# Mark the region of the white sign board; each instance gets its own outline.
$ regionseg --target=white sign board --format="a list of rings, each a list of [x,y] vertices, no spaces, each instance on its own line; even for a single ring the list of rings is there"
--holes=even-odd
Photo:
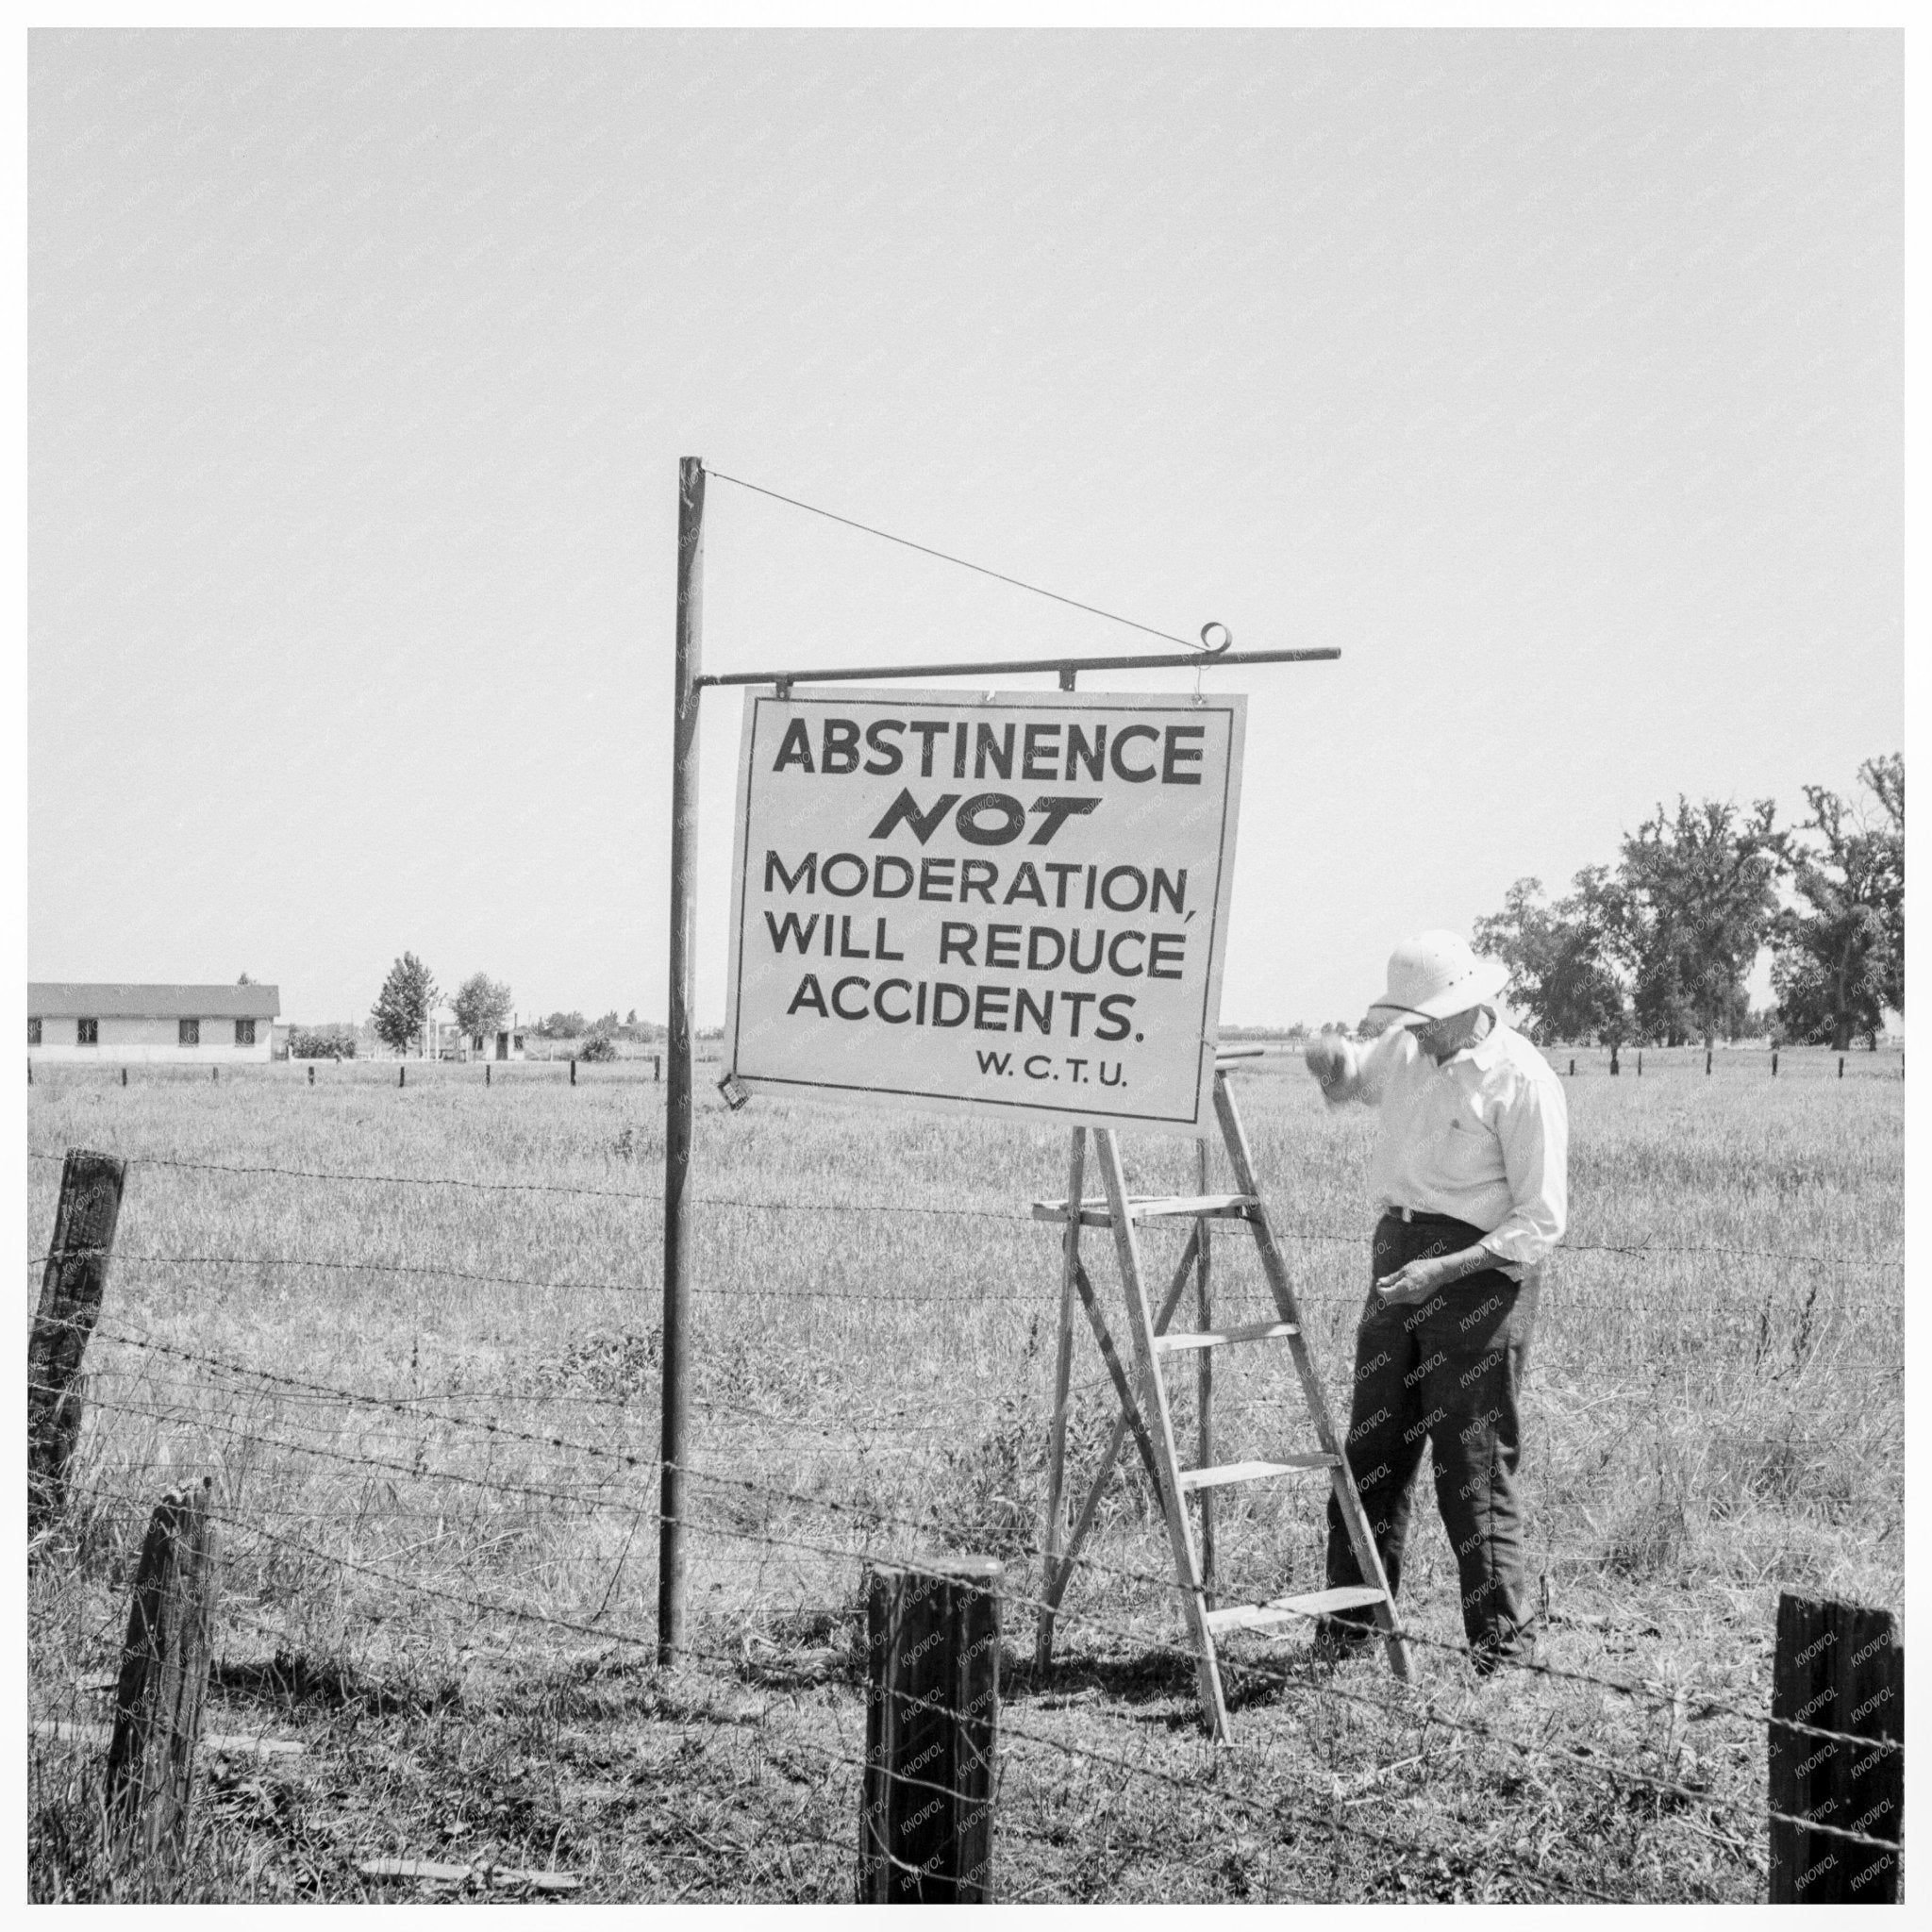
[[[1238,809],[1245,701],[1242,697],[896,691],[746,696],[739,785],[726,1067],[747,1089],[857,1094],[929,1108],[1193,1133],[1208,1131]]]

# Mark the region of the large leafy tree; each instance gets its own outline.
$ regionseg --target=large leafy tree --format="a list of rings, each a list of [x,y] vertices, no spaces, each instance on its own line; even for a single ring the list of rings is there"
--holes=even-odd
[[[1905,774],[1902,754],[1869,759],[1857,773],[1869,797],[1847,800],[1821,786],[1805,787],[1811,816],[1788,838],[1786,850],[1797,902],[1777,920],[1774,978],[1781,1028],[1790,1039],[1830,1043],[1835,1052],[1845,1052],[1856,1034],[1875,1041],[1886,1008],[1904,1011]]]
[[[1775,827],[1775,805],[1764,799],[1743,815],[1732,804],[1707,800],[1694,807],[1681,794],[1674,816],[1659,806],[1654,816],[1623,841],[1619,881],[1623,893],[1622,948],[1633,973],[1633,1007],[1641,1036],[1675,1046],[1697,1034],[1708,1047],[1741,1009],[1743,984],[1779,912],[1774,885],[1784,865],[1784,840]]]
[[[1508,889],[1503,912],[1476,923],[1476,948],[1509,965],[1508,999],[1526,1015],[1532,1036],[1541,1041],[1621,1042],[1628,1032],[1628,1002],[1615,968],[1625,912],[1623,891],[1607,868],[1592,865],[1576,874],[1571,894],[1552,905],[1544,904],[1541,880],[1524,877]]]
[[[512,991],[508,984],[491,980],[487,974],[479,972],[468,976],[452,1000],[452,1008],[461,1032],[468,1038],[491,1035],[506,1026],[511,1011]]]
[[[411,953],[406,952],[391,967],[371,1013],[378,1037],[396,1053],[405,1052],[418,1039],[440,993],[430,971]]]

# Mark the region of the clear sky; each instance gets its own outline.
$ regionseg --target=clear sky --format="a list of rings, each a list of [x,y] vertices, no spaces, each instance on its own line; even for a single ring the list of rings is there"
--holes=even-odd
[[[42,34],[30,50],[29,973],[40,978],[274,979],[297,1020],[359,1016],[406,946],[451,987],[477,968],[511,982],[520,1009],[663,1012],[676,459],[680,454],[1174,631],[1224,621],[1241,645],[1339,645],[1339,664],[1203,674],[1252,696],[1224,1020],[1357,1017],[1405,931],[1474,923],[1524,874],[1558,887],[1677,791],[1799,807],[1806,780],[1849,789],[1860,759],[1902,745],[1902,57],[1896,33]],[[708,525],[705,656],[711,670],[1134,648],[1134,634],[715,483]],[[706,700],[701,1018],[722,1020],[738,699]]]

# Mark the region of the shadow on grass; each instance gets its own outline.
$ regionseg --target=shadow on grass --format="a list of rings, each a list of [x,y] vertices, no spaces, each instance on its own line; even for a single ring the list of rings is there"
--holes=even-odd
[[[385,1682],[335,1663],[281,1652],[266,1661],[217,1661],[210,1667],[210,1689],[232,1700],[265,1704],[294,1715],[305,1708],[334,1712],[351,1708],[372,1716],[427,1715],[458,1706],[461,1694],[454,1682],[431,1686]]]
[[[1003,1660],[1002,1697],[1010,1702],[1030,1701],[1048,1708],[1088,1699],[1131,1708],[1160,1704],[1180,1706],[1158,1713],[1158,1721],[1172,1731],[1183,1731],[1201,1723],[1195,1658],[1188,1651],[1169,1647],[1112,1656],[1067,1654],[1058,1657],[1045,1677],[1037,1677],[1030,1661]],[[1279,1707],[1327,1682],[1336,1674],[1334,1665],[1315,1660],[1311,1648],[1304,1645],[1249,1662],[1223,1652],[1219,1658],[1224,1703],[1230,1714]],[[1347,1672],[1373,1671],[1378,1652],[1349,1662]]]
[[[1012,1702],[1030,1701],[1050,1708],[1094,1695],[1105,1702],[1131,1707],[1185,1700],[1189,1707],[1179,1714],[1161,1712],[1161,1721],[1175,1729],[1198,1720],[1194,1707],[1195,1675],[1192,1657],[1168,1647],[1110,1655],[1062,1653],[1043,1675],[1036,1674],[1031,1660],[1020,1661],[1008,1653],[1002,1659],[1001,1686],[1003,1698]]]

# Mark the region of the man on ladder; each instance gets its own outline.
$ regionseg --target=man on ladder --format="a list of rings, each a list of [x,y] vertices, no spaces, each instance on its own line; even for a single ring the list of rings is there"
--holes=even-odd
[[[1501,1021],[1495,1007],[1507,969],[1476,958],[1458,935],[1438,929],[1403,942],[1390,958],[1388,990],[1368,1014],[1388,1028],[1366,1048],[1328,1033],[1310,1041],[1305,1056],[1331,1108],[1357,1099],[1381,1110],[1370,1182],[1380,1214],[1373,1239],[1372,1288],[1360,1321],[1347,1454],[1392,1593],[1398,1589],[1413,1485],[1425,1441],[1431,1445],[1438,1504],[1459,1566],[1465,1632],[1478,1672],[1533,1659],[1516,1480],[1520,1445],[1518,1406],[1544,1260],[1567,1226],[1567,1108],[1560,1082],[1534,1045]],[[1329,1657],[1343,1657],[1374,1634],[1366,1611],[1339,1611],[1323,1622],[1319,1645]],[[1331,1588],[1362,1582],[1343,1518],[1330,1500],[1327,1576]]]

